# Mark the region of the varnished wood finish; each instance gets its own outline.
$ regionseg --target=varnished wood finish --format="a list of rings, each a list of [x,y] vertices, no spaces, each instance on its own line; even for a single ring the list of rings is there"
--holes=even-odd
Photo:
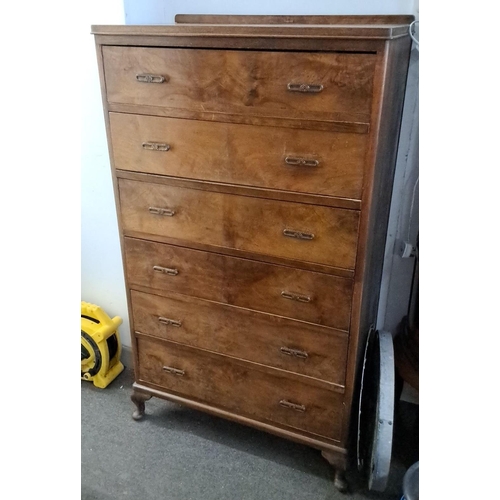
[[[144,415],[145,411],[145,402],[152,398],[150,394],[134,390],[131,396],[131,400],[137,407],[135,411],[133,412],[132,417],[135,420],[141,420]]]
[[[136,376],[135,391],[174,401],[321,449],[326,459],[336,467],[335,482],[342,489],[345,485],[342,473],[348,463],[349,430],[355,428],[358,363],[369,326],[375,322],[390,199],[410,43],[408,28],[412,16],[178,16],[175,26],[92,26],[96,41],[103,98],[126,275]],[[292,142],[328,159],[328,169],[312,175],[280,175],[274,164]],[[282,337],[308,348],[319,362],[294,370],[292,358],[280,362],[264,352],[266,345],[275,349]],[[315,238],[310,241],[274,240],[275,229],[291,221],[312,224]],[[188,316],[183,322],[187,334],[154,328],[154,318],[164,308]],[[153,224],[145,215],[153,200],[172,210],[171,201],[182,210]],[[171,142],[165,159],[137,150],[137,142]],[[325,89],[315,94],[288,92],[285,85],[300,77],[307,84],[322,84]],[[280,390],[295,396],[290,408],[270,409],[268,396],[275,398]],[[169,79],[165,84],[137,83],[135,74],[149,72]],[[161,360],[178,364],[173,373],[158,367]],[[312,299],[305,302],[283,298],[281,291]],[[178,270],[170,275],[152,270],[154,265]],[[294,244],[311,244],[305,252]],[[298,412],[302,404],[313,411]]]
[[[184,35],[177,33],[177,35],[155,35],[147,32],[127,35],[117,34],[112,29],[106,34],[96,34],[95,39],[100,48],[107,46],[149,46],[173,48],[184,48],[188,47],[195,48],[229,49],[236,50],[273,50],[285,52],[304,51],[324,52],[339,51],[374,54],[384,51],[385,43],[384,37],[377,37],[377,39],[370,39],[341,37],[335,38],[313,36],[309,34],[302,37],[298,36],[287,36],[286,32],[279,36],[269,36],[265,38],[253,35],[247,36],[204,36],[198,33]],[[106,108],[111,111],[111,106]]]
[[[111,112],[139,115],[165,117],[194,120],[199,120],[214,123],[230,123],[274,127],[331,132],[362,134],[368,133],[370,129],[370,124],[362,117],[357,121],[352,121],[352,116],[348,116],[344,114],[336,114],[337,121],[322,121],[306,119],[299,120],[295,119],[257,116],[239,114],[217,113],[202,111],[195,111],[178,108],[166,108],[159,106],[149,106],[119,103],[108,103],[107,108]]]
[[[306,445],[319,450],[328,450],[340,457],[347,457],[347,453],[346,449],[339,445],[337,441],[322,437],[306,432],[278,426],[274,423],[270,423],[252,418],[205,403],[164,390],[151,384],[134,382],[132,386],[135,391],[145,392],[159,398],[174,402],[196,410],[202,411],[209,414],[246,425],[289,440]]]
[[[91,32],[99,37],[110,36],[120,37],[129,36],[128,44],[137,39],[142,46],[145,42],[152,46],[162,43],[154,40],[159,37],[172,38],[181,38],[184,47],[194,47],[192,39],[207,39],[216,38],[223,39],[225,47],[230,47],[239,40],[256,39],[260,40],[262,49],[268,48],[271,43],[267,40],[278,38],[299,39],[306,50],[313,50],[308,46],[304,46],[303,41],[311,39],[322,42],[330,40],[336,42],[344,40],[369,41],[376,41],[408,36],[408,23],[398,22],[394,24],[381,22],[377,24],[363,24],[361,18],[359,24],[352,22],[344,24],[317,24],[313,25],[303,24],[259,25],[245,24],[227,25],[193,24],[124,26],[111,25],[91,26]],[[98,37],[98,42],[106,41]],[[345,48],[341,43],[340,48]]]
[[[251,51],[193,50],[158,48],[125,47],[103,47],[108,102],[184,109],[214,113],[329,121],[339,121],[339,114],[351,117],[348,121],[368,121],[372,92],[372,85],[375,57],[371,54],[315,53],[292,53]],[[323,90],[317,93],[290,92],[287,87],[289,83],[322,85]],[[166,81],[160,84],[138,82],[135,76],[139,74],[161,75]]]
[[[336,114],[337,121],[322,121],[306,119],[298,120],[294,119],[270,117],[236,114],[205,112],[207,111],[196,111],[178,108],[166,108],[159,106],[149,106],[119,103],[108,103],[107,108],[111,112],[140,115],[176,118],[194,120],[198,120],[216,123],[230,123],[274,127],[331,132],[363,134],[369,133],[370,125],[365,119],[361,118],[357,121],[352,121],[352,116],[348,116],[344,114]]]
[[[350,415],[352,405],[356,403],[359,386],[360,367],[367,335],[371,325],[376,326],[380,285],[382,274],[388,220],[399,136],[411,42],[407,37],[387,44],[385,51],[380,53],[375,78],[377,92],[372,113],[374,117],[374,136],[368,156],[366,176],[371,180],[364,188],[360,227],[361,238],[358,250],[353,301],[352,328],[358,334],[351,337],[350,342],[347,376],[348,395],[345,400],[346,412]],[[346,426],[343,439],[347,442],[350,437],[354,440],[355,436],[349,436],[349,430]]]
[[[149,234],[165,235],[177,239],[189,245],[190,241],[212,245],[217,249],[231,248],[290,259],[312,262],[353,270],[355,263],[359,214],[353,211],[270,200],[256,199],[251,197],[230,195],[208,191],[194,190],[120,179],[119,185],[122,221],[125,233],[132,231]],[[150,207],[172,210],[176,213],[172,217],[150,214]],[[312,236],[311,240],[286,236],[284,231],[297,231]]]
[[[346,460],[345,456],[343,456],[329,450],[322,450],[322,456],[335,468],[334,479],[334,484],[337,489],[342,492],[346,492],[348,489],[348,484],[344,472],[346,468]]]
[[[405,25],[409,24],[413,21],[414,17],[410,15],[293,15],[289,16],[283,15],[215,15],[177,14],[175,17],[175,22],[181,24],[213,24],[234,25],[238,24],[249,25],[275,25],[288,24],[298,25],[303,24],[320,25],[352,25],[356,26],[365,25]]]
[[[336,389],[343,392],[347,354],[347,335],[338,331],[323,327],[314,326],[285,318],[173,294],[167,297],[131,291],[135,330],[161,338],[259,363],[330,382],[336,385]]]
[[[242,251],[224,247],[223,251],[219,252],[221,250],[210,245],[200,244],[192,242],[188,242],[168,237],[151,234],[132,231],[126,231],[126,236],[132,238],[167,244],[170,245],[185,247],[196,250],[213,253],[222,253],[225,255],[245,259],[284,266],[319,273],[331,274],[338,277],[342,277],[350,279],[354,278],[354,271],[352,270],[321,265],[321,264],[310,263],[301,261],[292,261],[288,259]]]
[[[272,377],[278,375],[288,379],[292,383],[296,382],[300,384],[305,383],[313,387],[330,392],[331,391],[341,395],[344,394],[344,390],[339,386],[323,380],[306,376],[264,364],[254,362],[231,356],[224,354],[217,353],[213,351],[202,350],[202,352],[206,352],[207,355],[214,354],[218,356],[218,359],[226,359],[230,362],[233,362],[258,371],[264,375],[268,375]],[[154,340],[160,340],[159,338],[139,331],[135,331],[134,336],[136,341],[141,338],[148,338]],[[167,371],[171,372],[176,372],[175,368]],[[175,344],[183,345],[186,347],[190,347],[184,344],[180,344],[176,342]],[[200,349],[192,347],[196,352]]]
[[[349,327],[352,280],[337,277],[321,273],[315,273],[298,269],[231,257],[210,252],[204,252],[176,246],[129,238],[124,239],[128,282],[133,288],[137,285],[154,289],[164,290],[301,320],[347,331]],[[286,291],[310,297],[311,301],[307,303],[282,298],[282,291]],[[179,273],[174,276],[154,271],[154,266],[159,266],[176,269]]]
[[[148,174],[123,170],[116,170],[116,177],[144,182],[154,182],[158,184],[165,184],[171,186],[183,187],[193,189],[198,189],[231,194],[286,201],[296,202],[298,193],[266,188],[260,188],[253,186],[246,186],[202,180],[190,179],[153,174]],[[300,193],[300,202],[315,205],[319,205],[356,210],[361,209],[361,200],[349,198],[341,198],[323,195],[314,194]]]
[[[278,127],[254,126],[240,124],[214,123],[202,121],[165,118],[118,113],[109,113],[115,166],[119,169],[194,179],[262,187],[355,199],[360,199],[363,182],[364,161],[367,148],[367,135],[361,134],[319,132]],[[144,149],[143,144],[151,141],[168,144],[170,149],[166,152]],[[303,159],[310,162],[304,165],[293,165],[293,158]]]
[[[292,382],[277,371],[275,375],[264,374],[255,366],[235,359],[161,340],[141,336],[138,340],[139,366],[138,380],[154,384],[175,393],[186,395],[196,400],[217,406],[230,411],[235,411],[248,417],[270,422],[337,440],[341,430],[342,397],[336,393],[320,389],[306,383]],[[279,402],[287,402],[304,407],[303,411],[283,406]],[[169,373],[165,368],[174,368],[179,373]]]

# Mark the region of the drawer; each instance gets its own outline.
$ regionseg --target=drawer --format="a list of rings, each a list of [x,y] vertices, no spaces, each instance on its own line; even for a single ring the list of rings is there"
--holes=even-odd
[[[102,46],[106,89],[108,102],[179,109],[202,113],[213,113],[328,121],[339,119],[339,114],[366,120],[370,113],[373,88],[373,77],[376,58],[375,54],[302,52],[280,52],[224,50]],[[149,83],[147,75],[153,75]],[[307,89],[300,85],[313,86]],[[313,90],[308,93],[300,90]]]
[[[272,422],[337,440],[340,439],[342,419],[342,395],[304,383],[288,379],[281,373],[276,371],[276,375],[260,371],[254,365],[215,354],[168,342],[139,337],[137,341],[138,349],[138,375],[139,381],[159,386],[168,391],[225,409],[258,420]]]
[[[337,385],[337,390],[344,388],[347,357],[348,335],[331,329],[267,314],[179,295],[166,297],[131,290],[131,300],[135,330],[164,339],[216,352],[327,381]]]
[[[359,216],[357,211],[258,198],[194,189],[175,187],[168,185],[118,179],[123,230],[177,239],[184,244],[194,243],[239,250],[277,257],[315,263],[352,270],[355,264]]]
[[[353,283],[351,279],[223,255],[131,238],[124,238],[124,248],[128,283],[130,287],[139,286],[174,292],[195,297],[324,325],[347,331],[349,327]],[[172,269],[171,274],[154,270],[156,265],[166,269]]]
[[[323,132],[280,127],[259,126],[114,113],[110,113],[110,126],[115,167],[119,169],[188,178],[342,197],[346,198],[361,199],[364,162],[366,152],[368,135],[364,134]]]

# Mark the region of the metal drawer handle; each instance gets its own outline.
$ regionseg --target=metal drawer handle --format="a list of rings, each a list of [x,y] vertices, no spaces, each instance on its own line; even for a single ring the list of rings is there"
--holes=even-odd
[[[149,212],[154,215],[158,215],[167,216],[171,217],[175,215],[175,211],[171,209],[168,209],[156,207],[149,207]]]
[[[292,92],[313,93],[318,93],[322,91],[324,87],[320,84],[315,84],[295,83],[288,83],[287,88],[288,90]]]
[[[165,143],[149,142],[145,142],[143,143],[142,144],[142,148],[147,150],[158,151],[163,151],[165,152],[170,150],[170,145]]]
[[[319,165],[319,161],[314,159],[310,159],[299,157],[294,157],[288,156],[285,158],[285,162],[287,165],[298,166],[304,166],[315,167]]]
[[[179,321],[163,317],[159,317],[158,319],[160,323],[161,323],[168,326],[181,327],[182,323]]]
[[[306,411],[306,407],[303,405],[293,403],[286,400],[282,400],[278,403],[282,406],[286,408],[292,409],[297,411],[304,412]]]
[[[304,358],[302,359],[308,358],[308,354],[307,352],[294,349],[286,347],[281,347],[280,350],[282,353],[290,356],[294,356],[300,358]]]
[[[289,237],[305,240],[313,240],[315,236],[314,234],[290,229],[284,229],[283,231],[283,235]]]
[[[287,299],[294,300],[299,302],[308,303],[312,300],[310,296],[307,296],[294,293],[286,291],[282,291],[281,294],[282,297]]]
[[[180,376],[184,376],[186,371],[167,366],[163,366],[163,370],[169,373]]]
[[[140,82],[149,83],[163,83],[166,81],[165,77],[161,75],[147,74],[137,74],[136,76],[136,80]]]
[[[173,276],[178,275],[179,271],[177,269],[167,268],[159,266],[154,266],[153,269],[154,271],[163,273],[168,275],[172,275]]]

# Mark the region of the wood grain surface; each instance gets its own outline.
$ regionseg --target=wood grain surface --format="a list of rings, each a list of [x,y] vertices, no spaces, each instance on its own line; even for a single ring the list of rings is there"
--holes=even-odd
[[[104,46],[103,51],[108,102],[179,108],[203,112],[332,121],[336,119],[336,113],[348,114],[355,121],[369,116],[371,101],[375,57],[371,54],[339,53],[319,53],[213,50],[195,50],[156,48]],[[323,85],[323,90],[318,93],[289,92],[287,85],[291,84]],[[152,74],[161,76],[165,79],[164,83],[139,83],[135,77],[139,74]]]
[[[175,17],[175,23],[202,24],[214,24],[235,25],[239,24],[248,25],[299,25],[303,24],[320,25],[349,25],[353,26],[372,25],[394,25],[409,24],[414,20],[414,16],[410,15],[214,15],[204,14],[200,15],[192,14],[177,14]]]
[[[200,16],[179,14],[173,26],[92,26],[95,36],[129,302],[137,390],[146,396],[159,396],[330,452],[324,455],[337,469],[345,469],[359,384],[360,358],[369,326],[375,322],[410,43],[408,29],[412,16]],[[316,86],[317,92],[291,92],[287,84]],[[139,82],[137,75],[157,75],[162,83]],[[298,166],[285,163],[286,157],[299,157]],[[154,143],[169,144],[158,152]],[[142,143],[153,143],[152,150],[145,150]]]
[[[131,295],[135,329],[140,332],[176,342],[216,352],[293,372],[336,384],[336,389],[342,392],[343,388],[347,355],[348,336],[344,333],[324,327],[315,326],[277,316],[179,295],[161,296],[131,290]]]
[[[355,264],[359,215],[357,211],[240,196],[202,190],[180,188],[157,184],[119,179],[121,214],[124,230],[177,238],[187,244],[191,241],[211,245],[216,249],[231,248],[290,259],[318,263],[352,270]],[[153,214],[150,209],[168,210],[175,213],[171,216]],[[292,237],[290,231],[300,232],[304,237]]]
[[[264,373],[256,366],[227,357],[165,341],[161,341],[145,337],[138,337],[139,370],[138,381],[151,382],[176,393],[257,419],[274,422],[334,439],[338,438],[342,424],[342,396],[330,391],[324,390],[305,383],[290,380],[277,371],[275,375]],[[303,411],[281,405],[287,403],[303,407]],[[174,368],[174,372],[167,370]]]
[[[350,316],[350,306],[352,295],[352,280],[331,275],[223,255],[126,237],[124,243],[128,281],[131,287],[139,286],[175,292],[200,298],[270,313],[348,331]],[[282,296],[283,291],[311,298],[309,303],[288,299]],[[169,275],[153,270],[155,265],[178,270],[178,275]]]
[[[115,166],[119,169],[179,177],[245,185],[357,199],[361,198],[365,157],[367,148],[368,136],[364,134],[334,133],[277,127],[259,126],[167,118],[119,113],[109,113]],[[148,150],[142,145],[151,143],[167,144],[170,148],[166,151]]]
[[[331,22],[314,24],[304,23],[282,23],[278,25],[265,23],[259,24],[232,24],[180,23],[173,25],[92,25],[91,30],[98,42],[105,45],[119,43],[129,45],[153,46],[164,43],[193,48],[204,40],[209,42],[219,41],[220,48],[244,48],[239,44],[242,40],[246,45],[251,40],[257,41],[259,49],[266,50],[273,46],[273,40],[291,41],[294,48],[301,50],[329,50],[332,46],[345,50],[354,42],[363,42],[366,47],[373,49],[373,43],[401,37],[408,37],[408,19],[413,19],[413,16],[408,16],[404,19],[384,21],[380,19],[374,23],[366,22],[367,16],[352,16],[356,18],[340,24]],[[340,16],[345,20],[349,16]],[[180,41],[175,43],[175,38]],[[313,45],[308,44],[312,40]],[[348,46],[344,42],[350,42]]]

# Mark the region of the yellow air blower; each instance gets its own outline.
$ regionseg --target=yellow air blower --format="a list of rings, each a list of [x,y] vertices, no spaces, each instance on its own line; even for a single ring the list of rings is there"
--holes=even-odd
[[[124,367],[120,360],[121,354],[121,344],[118,332],[118,326],[122,323],[122,319],[118,316],[112,319],[98,306],[81,301],[81,378],[88,381],[92,381],[95,386],[102,389],[106,387],[123,371]]]

